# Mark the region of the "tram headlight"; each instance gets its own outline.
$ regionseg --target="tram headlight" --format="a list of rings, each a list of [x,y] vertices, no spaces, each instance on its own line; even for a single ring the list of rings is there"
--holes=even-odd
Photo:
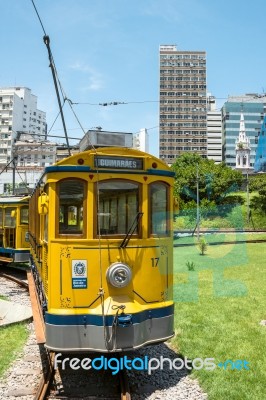
[[[127,286],[131,280],[132,276],[132,272],[130,268],[125,264],[123,263],[118,262],[111,264],[107,271],[107,279],[110,284],[115,287],[119,288]]]

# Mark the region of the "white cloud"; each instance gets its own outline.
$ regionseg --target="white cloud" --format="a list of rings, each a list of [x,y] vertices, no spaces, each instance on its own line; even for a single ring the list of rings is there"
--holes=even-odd
[[[78,62],[73,63],[75,64],[70,65],[70,68],[75,71],[80,72],[87,75],[88,83],[87,85],[83,86],[82,85],[82,90],[85,91],[96,91],[101,90],[105,86],[103,77],[101,73],[93,69],[90,65],[83,63]]]

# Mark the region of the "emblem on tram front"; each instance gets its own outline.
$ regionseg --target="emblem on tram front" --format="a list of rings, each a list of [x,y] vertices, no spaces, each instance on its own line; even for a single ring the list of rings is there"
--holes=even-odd
[[[80,289],[87,288],[87,260],[72,260],[72,288],[75,289]]]

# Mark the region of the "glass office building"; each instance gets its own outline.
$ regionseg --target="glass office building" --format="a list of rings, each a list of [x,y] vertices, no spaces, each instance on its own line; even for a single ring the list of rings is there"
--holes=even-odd
[[[255,172],[266,172],[266,116],[265,116],[262,124],[260,133],[259,134],[258,143],[256,152],[255,163],[254,168]]]
[[[236,166],[236,139],[238,138],[240,129],[240,122],[241,112],[244,116],[245,132],[250,141],[250,167],[254,167],[257,146],[259,134],[264,117],[265,107],[265,98],[260,98],[255,94],[248,94],[246,95],[229,97],[222,107],[222,123],[223,145],[223,159],[228,166],[235,168]]]

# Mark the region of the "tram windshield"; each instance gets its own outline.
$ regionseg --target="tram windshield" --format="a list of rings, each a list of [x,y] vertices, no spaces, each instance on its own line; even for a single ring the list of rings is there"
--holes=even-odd
[[[119,180],[107,180],[96,184],[98,212],[97,231],[97,235],[122,235],[126,234],[133,223],[139,210],[139,201],[140,191],[138,183],[133,183],[129,181]],[[136,226],[135,234],[137,233],[138,227]]]
[[[20,224],[28,224],[29,222],[29,210],[28,206],[23,206],[22,208],[21,206],[20,213]]]
[[[161,182],[155,182],[150,185],[149,190],[150,188],[149,194],[150,208],[149,206],[150,212],[150,231],[151,235],[165,236],[169,236],[169,222],[168,218],[169,212],[169,203],[168,186]]]

